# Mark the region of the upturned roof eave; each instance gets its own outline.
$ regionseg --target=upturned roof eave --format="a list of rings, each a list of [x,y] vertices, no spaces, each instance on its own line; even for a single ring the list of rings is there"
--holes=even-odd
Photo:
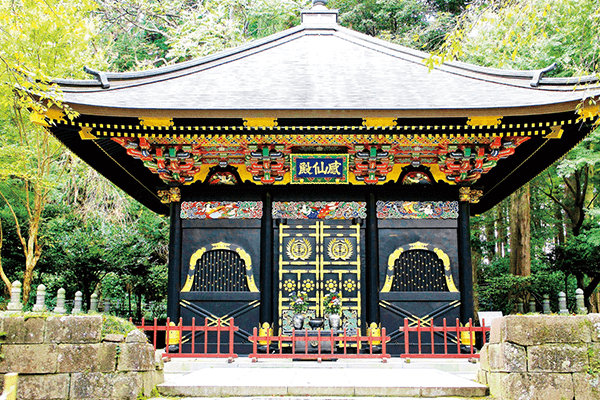
[[[412,109],[346,108],[290,109],[267,108],[261,109],[160,109],[106,107],[83,104],[69,103],[70,108],[83,115],[103,117],[127,117],[140,118],[144,117],[165,118],[357,118],[378,117],[401,118],[454,118],[484,116],[530,116],[575,111],[583,99],[572,99],[572,100],[559,103],[541,104],[513,107],[448,108]]]

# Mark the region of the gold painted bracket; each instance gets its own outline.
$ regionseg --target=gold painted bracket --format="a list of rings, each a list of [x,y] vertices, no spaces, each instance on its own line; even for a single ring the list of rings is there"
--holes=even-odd
[[[495,126],[501,124],[502,118],[504,117],[500,116],[479,116],[477,117],[469,117],[467,123],[468,126]]]
[[[30,117],[30,122],[41,126],[48,127],[51,125],[48,120],[53,123],[56,122],[65,122],[65,114],[61,109],[51,108],[42,113],[35,111],[31,112]]]
[[[397,119],[393,118],[363,118],[363,126],[368,127],[393,127],[397,126]]]
[[[98,138],[94,135],[92,133],[93,128],[89,127],[82,127],[79,132],[80,138],[83,140],[93,140]]]
[[[551,132],[547,135],[544,137],[547,139],[561,139],[564,132],[563,128],[562,130],[562,125],[559,125],[551,127]]]
[[[598,102],[588,99],[583,102],[583,106],[578,108],[577,112],[579,115],[578,121],[585,120],[589,118],[592,119],[600,115],[600,105]]]
[[[157,193],[160,199],[163,204],[169,204],[175,202],[180,202],[181,200],[181,193],[180,188],[176,187],[172,187],[168,190],[159,190]]]
[[[272,128],[276,126],[277,126],[277,119],[275,118],[244,118],[244,126],[246,127],[265,128]]]
[[[173,119],[171,118],[163,118],[143,117],[139,117],[140,125],[141,125],[145,127],[151,127],[149,128],[158,127],[170,127],[174,125]]]

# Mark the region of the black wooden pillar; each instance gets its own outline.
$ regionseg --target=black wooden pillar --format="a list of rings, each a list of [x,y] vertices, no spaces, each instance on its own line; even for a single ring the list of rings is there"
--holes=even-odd
[[[470,318],[474,318],[473,285],[473,279],[471,255],[470,232],[470,205],[469,201],[460,201],[458,234],[459,258],[459,275],[460,283],[459,287],[461,298],[460,319],[463,324],[468,322]]]
[[[260,273],[260,324],[267,322],[272,324],[273,307],[272,294],[273,287],[272,270],[273,234],[272,203],[272,195],[268,192],[263,193],[263,215],[261,229],[262,235],[261,240]]]
[[[180,317],[179,300],[179,296],[181,288],[182,250],[182,230],[180,214],[181,205],[180,202],[172,202],[170,205],[170,230],[169,253],[168,289],[167,308],[167,316],[174,321],[178,321]]]
[[[366,253],[366,295],[367,299],[366,322],[367,326],[374,322],[379,324],[380,320],[379,307],[379,256],[378,235],[376,209],[376,199],[374,193],[370,192],[367,199]]]

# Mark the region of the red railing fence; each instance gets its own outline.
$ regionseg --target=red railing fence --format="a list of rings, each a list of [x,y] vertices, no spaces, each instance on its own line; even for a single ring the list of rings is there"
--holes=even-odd
[[[434,326],[432,322],[427,323],[428,326],[421,326],[421,320],[417,320],[417,326],[409,326],[409,320],[405,318],[404,325],[399,328],[400,332],[404,334],[404,353],[399,357],[408,358],[479,358],[480,356],[476,351],[476,344],[479,343],[482,345],[486,343],[486,333],[490,331],[490,327],[486,327],[482,319],[480,328],[473,326],[473,322],[471,318],[466,326],[461,326],[457,318],[455,326],[448,326],[444,317],[442,326]],[[430,352],[423,351],[423,347],[430,347]],[[436,351],[436,347],[438,348],[443,347],[443,352]],[[416,343],[414,342],[415,336],[410,333],[416,333]],[[477,338],[479,335],[482,337],[478,342]],[[425,337],[427,343],[423,343]]]
[[[252,335],[247,339],[253,343],[253,352],[248,356],[254,363],[259,358],[273,358],[314,359],[318,361],[330,359],[353,359],[376,358],[380,359],[385,363],[390,357],[386,349],[386,343],[391,339],[386,334],[385,328],[381,328],[381,334],[374,336],[371,331],[367,336],[363,336],[358,332],[354,334],[348,334],[345,328],[342,333],[334,333],[330,331],[323,333],[319,329],[309,335],[309,331],[305,330],[296,336],[296,330],[292,330],[291,335],[271,335],[268,329],[265,335],[259,336],[255,327]],[[264,351],[260,351],[258,346],[263,343]],[[352,347],[352,351],[347,350]]]
[[[146,325],[143,317],[141,323],[137,328],[150,333],[153,339],[154,348],[156,351],[157,343],[157,336],[158,332],[165,332],[165,357],[194,358],[228,358],[230,363],[239,356],[234,352],[234,333],[240,329],[234,325],[234,318],[224,321],[218,319],[209,323],[209,319],[205,318],[204,325],[196,325],[195,318],[192,318],[192,323],[188,326],[184,326],[181,317],[177,325],[172,324],[168,317],[164,326],[159,326],[155,317],[153,325]],[[222,343],[221,338],[223,333],[227,334],[227,343]],[[203,334],[203,338],[199,341],[195,341],[198,333]],[[222,345],[227,347],[228,351],[221,352]],[[170,350],[170,346],[176,346],[177,352]],[[212,340],[208,339],[210,335]],[[202,352],[195,352],[198,350]]]

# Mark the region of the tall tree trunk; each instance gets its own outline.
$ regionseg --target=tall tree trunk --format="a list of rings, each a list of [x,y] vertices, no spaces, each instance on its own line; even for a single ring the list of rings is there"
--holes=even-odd
[[[486,218],[484,222],[484,227],[486,240],[488,243],[486,250],[488,261],[492,261],[496,254],[496,250],[497,242],[496,237],[495,222],[493,216],[490,218]],[[494,209],[494,213],[496,212]]]
[[[561,207],[557,205],[555,208],[555,212],[554,216],[555,216],[557,234],[555,242],[559,246],[565,244],[565,229],[564,218],[563,213]]]
[[[506,218],[507,212],[506,201],[502,201],[496,208],[496,219],[497,241],[498,242],[497,249],[497,253],[500,257],[504,257],[507,246],[507,229]]]
[[[3,269],[2,262],[2,258],[1,253],[3,241],[2,221],[0,218],[0,276],[5,286],[4,289],[4,293],[5,297],[10,295],[12,285],[9,279],[5,273]]]
[[[530,244],[531,236],[530,195],[530,190],[529,183],[518,190],[510,196],[510,265],[509,272],[514,275],[523,276],[529,276],[531,272],[531,251]]]

